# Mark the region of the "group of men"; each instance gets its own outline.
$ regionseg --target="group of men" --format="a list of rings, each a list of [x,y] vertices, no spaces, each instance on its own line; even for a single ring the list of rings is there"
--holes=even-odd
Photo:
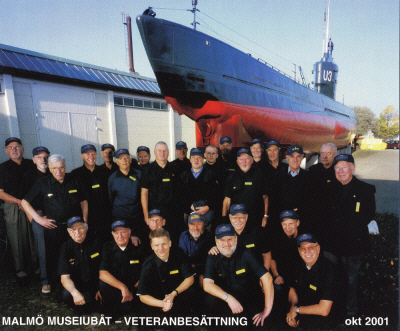
[[[65,157],[52,153],[44,146],[33,148],[33,161],[23,158],[24,149],[20,138],[12,137],[5,140],[5,151],[10,159],[0,165],[0,199],[5,200],[4,213],[18,282],[24,287],[34,273],[40,276],[43,293],[50,293],[61,280],[62,298],[78,311],[88,311],[97,307],[114,316],[134,311],[147,316],[205,313],[217,316],[244,315],[255,325],[262,325],[270,314],[279,322],[286,321],[291,327],[326,326],[331,324],[334,305],[345,301],[345,312],[349,317],[358,314],[357,278],[363,255],[369,250],[368,223],[375,218],[375,187],[358,180],[354,175],[355,167],[353,155],[337,154],[336,146],[330,143],[322,145],[320,152],[321,163],[311,166],[308,171],[301,168],[304,155],[302,147],[297,145],[287,146],[285,158],[287,163],[279,162],[280,143],[274,140],[265,144],[259,139],[253,139],[246,148],[233,152],[231,138],[220,138],[220,147],[209,145],[205,149],[191,148],[189,155],[186,143],[181,141],[176,144],[177,159],[169,163],[169,148],[165,142],[158,142],[154,149],[155,161],[151,162],[150,149],[144,145],[137,148],[136,158],[132,158],[128,149],[116,149],[110,144],[101,145],[102,165],[97,165],[97,149],[90,143],[81,147],[82,166],[66,174]],[[338,286],[346,286],[346,301],[336,297]]]

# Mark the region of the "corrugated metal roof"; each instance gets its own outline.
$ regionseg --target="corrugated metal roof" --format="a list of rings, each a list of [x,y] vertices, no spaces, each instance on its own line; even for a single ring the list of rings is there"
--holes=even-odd
[[[162,94],[156,80],[151,78],[143,77],[137,74],[109,69],[75,61],[26,50],[2,44],[0,44],[0,73],[29,73],[34,77],[38,77],[37,75],[55,78],[65,81],[85,83],[91,86],[96,85],[101,85],[111,87],[111,89],[136,91],[141,93]]]

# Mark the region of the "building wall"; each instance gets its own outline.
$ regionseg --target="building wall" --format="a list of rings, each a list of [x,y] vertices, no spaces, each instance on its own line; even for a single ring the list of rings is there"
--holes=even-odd
[[[105,143],[113,143],[116,148],[128,148],[132,156],[136,157],[136,148],[140,145],[148,146],[152,150],[157,142],[161,140],[166,142],[174,152],[174,144],[180,140],[185,140],[190,148],[195,146],[195,123],[185,116],[180,116],[170,109],[155,109],[120,106],[113,103],[115,95],[161,103],[165,103],[164,98],[144,97],[139,95],[115,93],[110,91],[73,86],[8,76],[12,91],[8,94],[13,96],[14,106],[17,119],[12,124],[7,107],[8,103],[5,92],[0,94],[0,144],[14,132],[16,136],[20,137],[25,147],[24,157],[32,158],[31,149],[39,145],[47,146],[52,154],[61,154],[65,156],[67,161],[67,172],[81,165],[80,148],[83,144],[90,143],[94,144],[98,150],[98,164],[102,163],[100,152],[100,146]],[[9,157],[4,153],[0,153],[0,162],[5,161]],[[175,159],[175,153],[171,152],[170,159]]]

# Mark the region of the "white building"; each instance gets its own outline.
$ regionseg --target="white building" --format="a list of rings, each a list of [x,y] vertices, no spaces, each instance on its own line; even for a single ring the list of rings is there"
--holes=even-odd
[[[45,146],[54,154],[63,154],[66,158],[68,171],[81,165],[80,147],[88,143],[95,144],[99,153],[101,144],[110,143],[117,148],[128,148],[133,158],[139,145],[148,146],[152,151],[157,141],[166,141],[170,148],[170,160],[175,158],[175,143],[180,140],[186,141],[189,148],[196,146],[195,123],[185,116],[180,116],[165,102],[155,79],[147,78],[133,73],[117,71],[0,44],[0,144],[4,143],[5,139],[12,136],[20,137],[25,148],[24,158],[30,158],[32,149],[37,146]],[[8,159],[6,153],[0,153],[0,163]],[[98,163],[103,162],[98,152]]]

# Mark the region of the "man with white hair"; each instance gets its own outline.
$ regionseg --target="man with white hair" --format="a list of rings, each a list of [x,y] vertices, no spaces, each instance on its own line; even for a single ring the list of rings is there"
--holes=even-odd
[[[46,260],[48,276],[50,281],[55,278],[59,252],[62,244],[68,239],[67,224],[68,219],[74,216],[81,216],[86,223],[88,216],[88,205],[85,191],[82,184],[77,178],[66,172],[65,157],[56,154],[49,157],[48,161],[51,176],[46,176],[37,180],[29,191],[25,196],[21,204],[27,214],[31,218],[44,227],[44,235],[46,250]],[[36,212],[31,203],[38,200],[43,207],[43,216]]]

